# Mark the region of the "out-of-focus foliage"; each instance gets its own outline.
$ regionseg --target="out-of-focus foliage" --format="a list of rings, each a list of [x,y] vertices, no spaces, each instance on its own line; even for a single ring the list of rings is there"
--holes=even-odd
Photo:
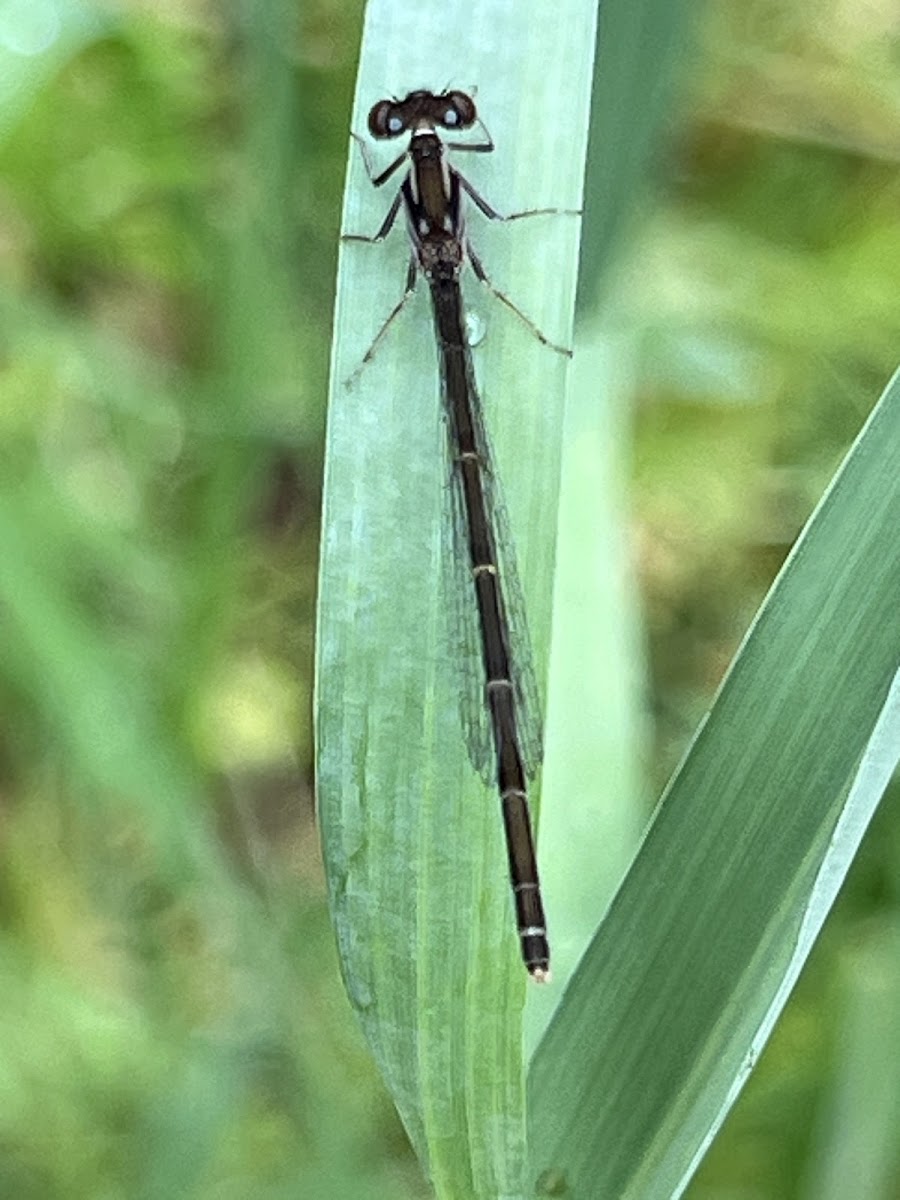
[[[894,4],[735,3],[709,5],[696,49],[679,80],[688,111],[678,105],[638,238],[627,249],[617,299],[624,297],[642,332],[635,454],[636,544],[650,654],[656,792],[677,761],[770,580],[900,357],[897,269],[900,259],[897,57],[900,23]],[[694,1199],[727,1195],[814,1200],[849,1195],[896,1197],[900,1192],[899,1090],[895,1082],[898,997],[898,819],[895,793],[886,798],[826,931],[756,1073],[688,1193]],[[871,1035],[862,1035],[862,1006],[868,1006]]]
[[[663,750],[656,770],[661,781],[706,706],[707,698],[783,555],[900,359],[900,317],[895,281],[900,257],[897,56],[900,22],[891,3],[866,5],[865,13],[840,5],[741,3],[710,6],[698,46],[681,77],[681,90],[689,104],[687,119],[681,107],[662,151],[663,198],[654,180],[656,203],[629,258],[625,291],[645,331],[637,458],[640,551]]]
[[[338,216],[361,5],[332,2],[92,6],[72,0],[8,4],[0,15],[0,923],[0,1195],[32,1200],[126,1197],[420,1196],[425,1188],[351,1020],[338,980],[311,814],[310,671],[320,447]],[[683,94],[635,253],[628,253],[628,293],[647,340],[637,425],[636,540],[647,615],[660,782],[691,731],[785,549],[898,359],[897,10],[886,0],[859,6],[729,0],[710,7],[682,80]],[[810,969],[760,1069],[691,1191],[696,1198],[741,1193],[767,1200],[841,1195],[834,1133],[868,1128],[866,1100],[894,1096],[857,1084],[868,1047],[861,1012],[897,1006],[897,808],[887,803]],[[878,1147],[882,1196],[896,1195],[896,1146],[887,1130]]]
[[[355,1030],[337,976],[312,819],[310,688],[320,449],[341,182],[361,6],[265,4],[89,7],[69,0],[46,0],[2,10],[0,19],[0,499],[0,560],[2,831],[0,838],[0,1081],[0,1195],[32,1200],[126,1197],[418,1196],[421,1179]]]

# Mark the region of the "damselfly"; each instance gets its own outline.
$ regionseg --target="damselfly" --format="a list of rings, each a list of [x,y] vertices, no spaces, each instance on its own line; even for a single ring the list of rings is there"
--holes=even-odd
[[[550,349],[569,356],[572,352],[554,343],[490,281],[464,230],[463,192],[488,218],[505,220],[569,210],[544,209],[501,216],[445,158],[446,148],[488,153],[495,148],[489,136],[478,142],[443,142],[437,130],[462,131],[479,122],[474,101],[467,93],[414,91],[401,100],[385,99],[372,106],[367,123],[373,138],[388,139],[409,135],[408,148],[380,174],[372,174],[364,143],[360,142],[369,175],[376,188],[382,186],[406,162],[408,171],[375,237],[349,236],[347,240],[380,241],[391,231],[402,206],[405,210],[412,247],[405,292],[380,329],[362,362],[369,362],[390,326],[414,292],[419,271],[427,279],[431,297],[457,503],[465,522],[465,547],[479,619],[485,705],[489,718],[495,761],[493,773],[500,793],[509,865],[522,957],[529,973],[538,982],[549,980],[549,948],[528,801],[527,778],[535,773],[541,757],[539,715],[525,713],[527,697],[522,683],[528,647],[514,644],[509,621],[512,550],[501,545],[494,475],[466,329],[460,274],[467,260],[478,278]],[[527,721],[537,721],[537,734],[527,732]]]

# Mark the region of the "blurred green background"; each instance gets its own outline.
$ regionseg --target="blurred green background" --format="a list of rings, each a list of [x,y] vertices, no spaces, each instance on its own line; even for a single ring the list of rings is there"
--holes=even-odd
[[[428,1193],[341,993],[313,820],[311,710],[313,613],[332,289],[362,2],[92,5],[71,0],[21,0],[0,5],[0,771],[0,1198],[418,1197]],[[707,7],[682,62],[644,196],[623,226],[603,295],[639,344],[633,449],[633,559],[640,584],[647,651],[648,793],[657,794],[688,740],[773,574],[900,357],[899,24],[895,4],[726,2]],[[878,1133],[878,1175],[859,1195],[900,1198],[898,1063],[871,1056],[868,1039],[900,1010],[900,823],[895,794],[885,801],[839,904],[766,1055],[689,1193],[693,1200],[819,1198],[833,1194],[834,1148],[858,1124]]]

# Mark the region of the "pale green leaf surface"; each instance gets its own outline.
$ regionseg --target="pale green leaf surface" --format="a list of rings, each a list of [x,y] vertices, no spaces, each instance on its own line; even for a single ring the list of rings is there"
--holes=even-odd
[[[546,1026],[569,978],[577,966],[639,842],[648,810],[641,756],[644,679],[635,581],[632,576],[627,513],[630,404],[634,390],[635,337],[628,333],[602,335],[596,321],[580,328],[567,405],[547,728],[547,764],[544,775],[544,807],[540,847],[542,881],[552,935],[553,986],[534,990],[526,1011],[526,1045],[533,1048]]]
[[[344,244],[340,261],[326,467],[316,695],[318,804],[330,897],[347,989],[401,1115],[439,1196],[521,1196],[526,1191],[521,1021],[527,979],[518,959],[497,796],[474,773],[465,753],[459,713],[459,682],[444,598],[440,525],[448,479],[427,288],[422,284],[358,378],[346,385],[403,289],[409,250],[401,219],[384,245]],[[494,207],[505,213],[543,207],[580,208],[596,6],[577,0],[529,5],[527,22],[520,6],[501,1],[457,8],[431,4],[395,5],[382,0],[368,6],[353,126],[364,133],[367,110],[379,98],[421,87],[477,88],[477,103],[498,149],[492,155],[456,155],[457,165]],[[545,672],[552,588],[566,359],[542,347],[525,327],[470,278],[465,285],[470,306],[487,328],[473,356],[515,546],[539,676]],[[491,278],[555,341],[571,345],[578,223],[574,216],[537,217],[504,225],[470,212],[469,233]],[[378,228],[394,193],[392,184],[376,193],[354,148],[350,161],[343,229],[369,235]],[[380,168],[403,148],[374,146]]]
[[[665,154],[660,144],[672,112],[677,73],[689,70],[690,57],[685,54],[690,24],[697,15],[697,7],[683,0],[606,0],[600,7],[597,53],[586,173],[585,226],[579,277],[578,309],[594,307],[602,292],[602,283],[608,276],[608,266],[628,227],[642,211],[649,184],[656,182]]]
[[[535,1046],[638,844],[651,797],[645,794],[643,729],[646,680],[628,534],[632,405],[635,392],[634,367],[638,346],[634,331],[622,329],[611,306],[597,303],[624,230],[642,211],[641,200],[659,162],[660,131],[672,107],[676,66],[685,69],[683,50],[689,11],[683,0],[608,0],[600,8],[585,189],[585,221],[580,260],[578,304],[582,312],[567,400],[554,609],[540,859],[553,951],[554,987],[532,994],[526,1012],[526,1044]]]
[[[714,706],[670,786],[631,869],[535,1055],[528,1081],[534,1169],[565,1181],[573,1194],[611,1200],[651,1200],[678,1195],[747,1076],[829,907],[897,759],[896,706],[887,699],[900,662],[898,530],[900,526],[900,377],[894,378],[790,556],[728,674]]]
[[[900,1043],[900,929],[895,916],[866,930],[862,943],[850,947],[839,974],[842,1003],[834,1049],[835,1083],[822,1108],[815,1139],[815,1152],[809,1156],[801,1200],[842,1200],[856,1193],[860,1180],[866,1180],[866,1200],[892,1200],[896,1195],[896,1132],[900,1125],[900,1074],[897,1070],[897,1047]]]

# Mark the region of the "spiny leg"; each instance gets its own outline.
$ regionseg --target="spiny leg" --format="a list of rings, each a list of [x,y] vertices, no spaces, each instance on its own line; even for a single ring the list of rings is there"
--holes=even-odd
[[[385,320],[359,364],[352,373],[345,381],[344,386],[348,388],[352,387],[365,367],[372,359],[379,345],[384,338],[393,322],[399,315],[415,291],[417,276],[417,266],[415,258],[410,258],[405,289],[403,295]]]
[[[381,173],[375,174],[369,155],[369,150],[363,138],[351,131],[350,136],[356,141],[360,148],[361,154],[368,177],[373,186],[380,187],[387,181],[407,158],[407,152],[405,151]]]
[[[549,339],[531,319],[515,305],[513,301],[494,285],[486,273],[480,261],[473,251],[471,245],[467,242],[467,253],[474,272],[479,281],[499,300],[516,315],[539,341],[553,351],[569,358],[573,356],[572,349],[558,344]]]
[[[403,198],[402,192],[398,191],[392,203],[384,220],[375,235],[351,234],[341,234],[341,241],[360,242],[371,244],[383,241],[395,223]]]
[[[509,214],[502,214],[493,208],[465,177],[456,171],[460,184],[479,209],[488,219],[506,222],[539,215],[569,215],[578,216],[582,215],[582,210],[577,210],[558,208],[541,208],[517,212]]]

